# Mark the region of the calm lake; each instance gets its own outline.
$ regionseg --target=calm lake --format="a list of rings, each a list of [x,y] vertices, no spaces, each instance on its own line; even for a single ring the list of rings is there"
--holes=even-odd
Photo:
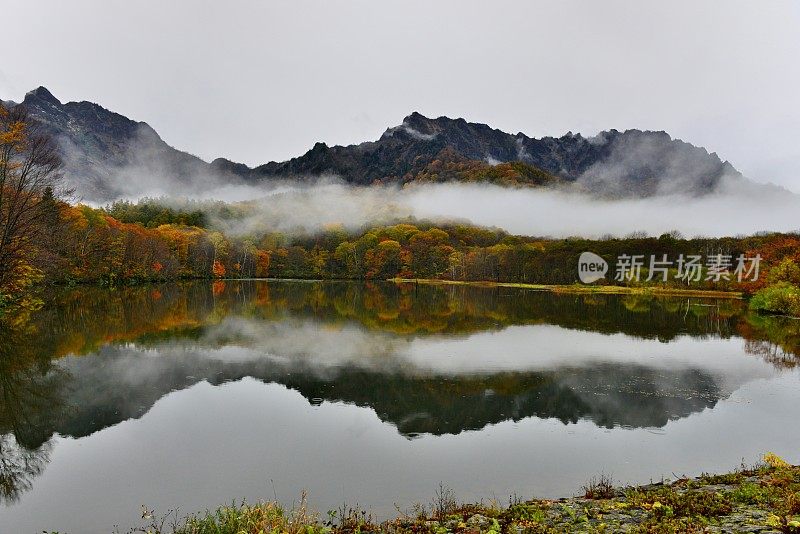
[[[800,464],[800,320],[750,315],[743,301],[562,294],[507,288],[281,281],[215,281],[117,289],[83,288],[58,292],[52,304],[0,332],[0,532],[5,533],[105,533],[138,525],[143,504],[161,513],[177,508],[184,514],[242,499],[274,499],[292,503],[307,489],[310,506],[322,512],[356,502],[381,518],[432,500],[441,481],[465,501],[571,495],[594,474],[610,473],[619,485],[731,469],[770,450]]]

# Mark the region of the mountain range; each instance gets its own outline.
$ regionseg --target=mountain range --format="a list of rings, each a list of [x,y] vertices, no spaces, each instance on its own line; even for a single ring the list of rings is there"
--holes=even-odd
[[[491,183],[515,187],[543,187],[575,190],[605,198],[636,198],[675,194],[697,197],[715,193],[733,184],[764,188],[744,178],[732,165],[707,150],[673,138],[664,132],[632,130],[608,130],[589,138],[570,132],[560,137],[533,138],[522,133],[510,134],[479,123],[444,117],[432,119],[415,112],[405,117],[400,125],[388,128],[379,139],[348,146],[330,146],[320,141],[302,156],[281,162],[270,162],[253,168],[220,157],[209,163],[167,144],[153,128],[87,101],[62,103],[43,86],[27,93],[22,103],[4,102],[6,106],[22,105],[57,140],[64,159],[64,178],[82,200],[100,203],[123,197],[136,197],[155,192],[185,195],[227,186],[268,184],[284,180],[309,182],[322,177],[334,177],[355,185],[449,182]]]

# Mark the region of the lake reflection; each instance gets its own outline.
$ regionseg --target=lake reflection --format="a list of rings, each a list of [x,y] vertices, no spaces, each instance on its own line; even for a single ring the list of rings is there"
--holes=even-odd
[[[0,526],[11,532],[109,532],[116,523],[123,532],[136,521],[140,505],[189,512],[238,499],[279,498],[289,503],[307,488],[312,505],[322,510],[357,502],[382,515],[432,497],[439,480],[449,485],[464,500],[569,494],[601,470],[626,483],[732,467],[772,449],[795,461],[799,391],[798,321],[748,315],[743,301],[589,295],[566,295],[507,288],[346,283],[229,281],[162,285],[113,291],[94,288],[66,291],[54,297],[56,304],[2,329],[0,365]]]

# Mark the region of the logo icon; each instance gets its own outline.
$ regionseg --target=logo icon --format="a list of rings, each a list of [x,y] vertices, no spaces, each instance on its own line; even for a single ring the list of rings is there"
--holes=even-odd
[[[597,254],[588,251],[581,254],[578,261],[578,275],[581,283],[588,284],[604,278],[608,271],[609,267],[607,262]]]

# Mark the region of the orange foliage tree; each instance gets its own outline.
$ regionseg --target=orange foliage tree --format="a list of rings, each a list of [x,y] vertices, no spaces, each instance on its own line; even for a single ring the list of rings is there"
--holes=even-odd
[[[218,260],[214,260],[213,265],[212,271],[214,276],[218,278],[225,276],[226,272],[225,266]]]
[[[16,291],[26,286],[26,281],[34,271],[31,264],[32,258],[33,242],[43,231],[45,218],[55,212],[55,198],[60,177],[57,172],[61,163],[55,144],[36,122],[30,120],[23,106],[18,105],[10,109],[0,102],[0,293]]]

